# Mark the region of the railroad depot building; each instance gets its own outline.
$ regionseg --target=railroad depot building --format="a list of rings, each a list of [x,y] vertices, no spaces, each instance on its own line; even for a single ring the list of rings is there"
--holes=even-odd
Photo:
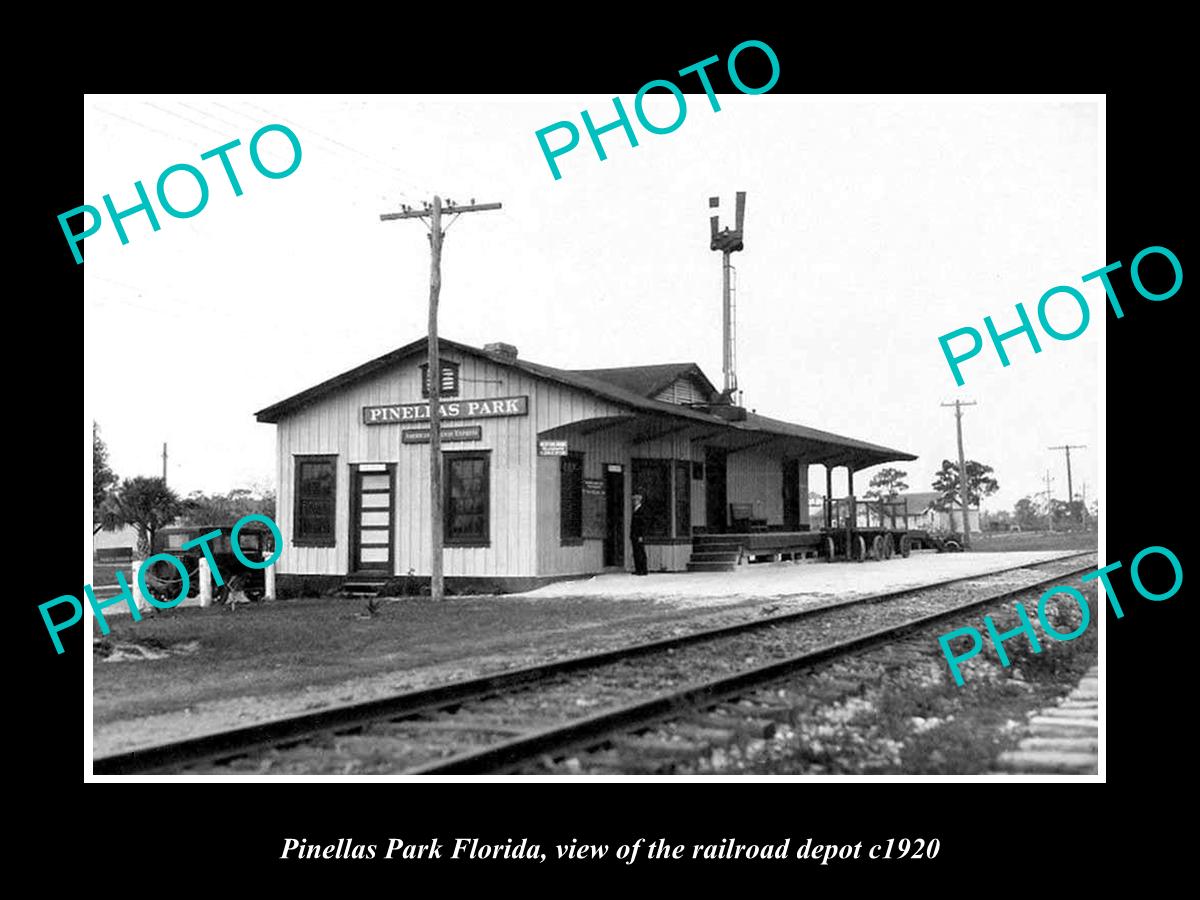
[[[644,495],[649,571],[687,570],[696,536],[749,530],[784,536],[821,527],[808,519],[808,466],[841,467],[854,471],[889,461],[916,459],[911,454],[758,415],[728,402],[696,365],[687,363],[590,370],[560,369],[525,361],[510,344],[489,344],[481,349],[441,338],[441,396],[446,584],[452,589],[519,591],[557,579],[632,568],[628,529],[634,488]],[[276,568],[281,595],[333,591],[350,580],[387,581],[391,590],[407,578],[428,579],[430,571],[429,458],[427,340],[423,338],[257,412],[257,420],[276,425],[278,522],[285,540]]]

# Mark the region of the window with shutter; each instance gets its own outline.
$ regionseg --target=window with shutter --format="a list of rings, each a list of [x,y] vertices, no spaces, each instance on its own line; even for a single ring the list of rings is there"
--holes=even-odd
[[[440,364],[442,372],[440,387],[440,397],[458,396],[459,392],[459,363],[443,360]],[[422,392],[423,397],[429,397],[428,364],[421,364]]]

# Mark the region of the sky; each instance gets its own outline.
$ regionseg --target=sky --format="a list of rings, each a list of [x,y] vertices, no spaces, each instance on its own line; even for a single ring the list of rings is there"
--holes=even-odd
[[[420,221],[380,221],[379,214],[441,197],[503,204],[501,211],[466,214],[447,230],[439,322],[442,336],[473,345],[504,340],[533,362],[573,369],[693,361],[721,386],[721,254],[709,250],[708,197],[719,196],[722,224],[731,223],[735,191],[747,191],[744,251],[736,254],[738,378],[746,406],[764,414],[911,452],[920,459],[902,464],[912,490],[927,490],[943,459],[956,457],[953,399],[976,401],[963,417],[966,456],[993,466],[1001,489],[984,507],[1001,510],[1046,487],[1066,498],[1063,443],[1088,445],[1072,454],[1073,483],[1092,498],[1100,485],[1098,407],[1105,304],[1102,286],[1080,278],[1104,265],[1100,112],[1098,100],[825,98],[720,93],[717,113],[702,94],[687,96],[687,116],[672,134],[651,135],[634,120],[637,148],[617,129],[602,136],[608,159],[598,160],[580,120],[585,108],[598,126],[615,118],[611,96],[86,95],[84,203],[123,210],[138,203],[133,182],[141,180],[160,218],[156,233],[142,212],[123,219],[130,243],[122,245],[108,216],[85,245],[85,427],[97,420],[117,475],[160,475],[162,443],[169,443],[169,484],[181,493],[274,486],[274,426],[255,422],[254,412],[426,334],[430,246]],[[1003,368],[990,346],[963,366],[965,386],[956,386],[937,338],[966,325],[983,332],[985,315],[1003,332],[1016,326],[1019,301],[1034,321],[1042,293],[1062,284],[1088,298],[1092,324],[1074,341],[1054,341],[1038,330],[1041,354],[1022,335],[1005,342],[1012,364]],[[198,167],[209,185],[209,203],[191,219],[166,216],[154,194],[160,172],[180,162]],[[268,180],[252,166],[247,147],[258,128],[278,122],[294,130],[303,151],[290,176]],[[582,143],[558,159],[563,178],[553,179],[534,132],[563,119],[577,124]],[[288,141],[276,131],[259,144],[263,165],[281,171],[293,158]],[[200,198],[194,179],[180,172],[166,181],[171,204],[186,211]],[[1050,324],[1067,333],[1080,322],[1077,306],[1060,296],[1049,304]],[[236,197],[218,161],[200,154],[238,138],[229,155],[244,194]],[[649,121],[667,124],[678,114],[674,99],[665,94],[646,98]],[[834,494],[845,493],[844,469],[835,471]],[[874,469],[855,475],[860,496]]]

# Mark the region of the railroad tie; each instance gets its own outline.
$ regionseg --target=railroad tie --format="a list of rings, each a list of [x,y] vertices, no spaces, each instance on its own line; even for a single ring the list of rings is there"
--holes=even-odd
[[[697,716],[694,720],[696,724],[706,727],[737,733],[749,738],[758,739],[770,739],[777,731],[777,723],[769,719],[753,717],[734,717],[718,714],[708,714],[701,716]]]
[[[736,730],[729,728],[715,728],[689,721],[674,723],[670,727],[674,733],[687,740],[702,744],[713,745],[726,745],[734,742],[737,735]]]
[[[1018,749],[1001,754],[997,763],[999,769],[1009,773],[1072,774],[1098,774],[1098,735],[1097,668],[1092,667],[1074,690],[1059,705],[1040,711],[1031,717],[1029,724],[1029,736],[1019,742]]]

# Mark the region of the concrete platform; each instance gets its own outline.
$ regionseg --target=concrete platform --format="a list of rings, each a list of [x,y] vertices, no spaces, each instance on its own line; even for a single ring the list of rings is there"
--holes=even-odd
[[[952,553],[918,552],[909,557],[880,561],[830,563],[823,560],[752,564],[727,573],[653,573],[641,577],[626,573],[607,574],[553,584],[516,596],[535,600],[577,597],[624,599],[648,599],[681,605],[701,601],[706,605],[723,602],[738,603],[750,599],[759,600],[846,597],[873,594],[952,579],[968,577],[1071,555],[1073,551],[1025,551],[990,553]]]

